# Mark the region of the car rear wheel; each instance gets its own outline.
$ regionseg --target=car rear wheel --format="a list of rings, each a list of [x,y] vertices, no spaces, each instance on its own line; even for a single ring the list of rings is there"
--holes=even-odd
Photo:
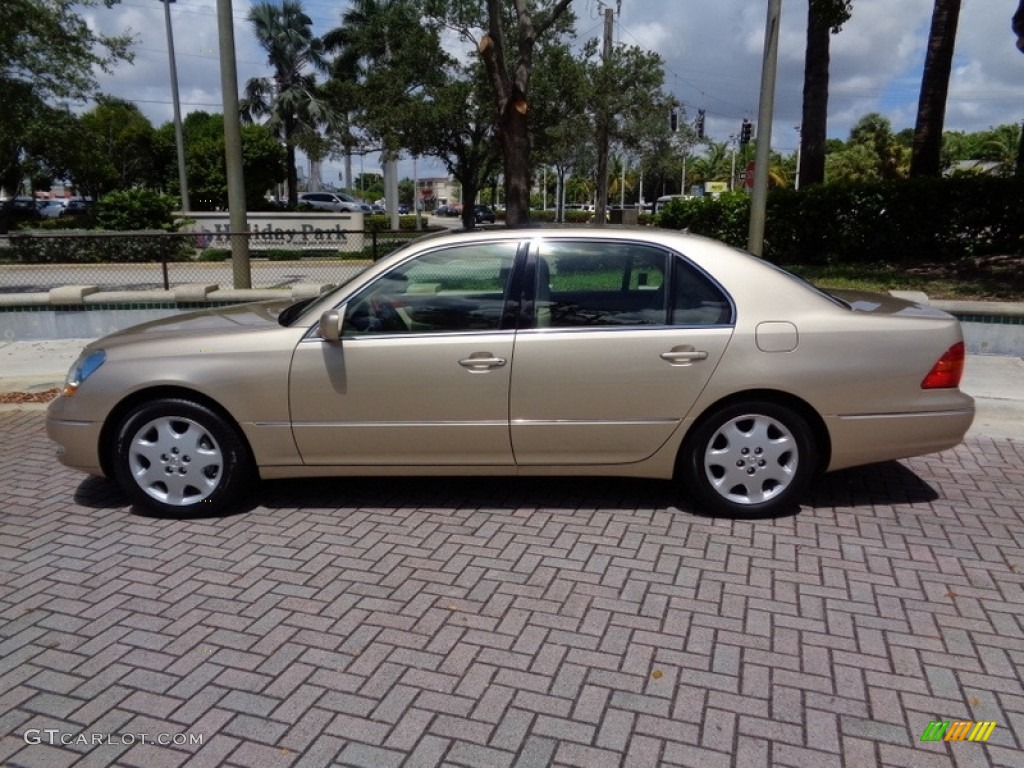
[[[698,503],[700,511],[733,516],[768,516],[786,511],[796,506],[816,470],[814,439],[806,420],[792,409],[770,402],[749,402],[726,406],[700,422],[685,445],[681,457],[683,481]]]
[[[253,465],[247,445],[234,426],[207,406],[185,399],[165,399],[139,406],[129,413],[119,425],[115,436],[113,471],[118,483],[134,503],[162,514],[218,513],[226,510],[240,499],[253,474]]]

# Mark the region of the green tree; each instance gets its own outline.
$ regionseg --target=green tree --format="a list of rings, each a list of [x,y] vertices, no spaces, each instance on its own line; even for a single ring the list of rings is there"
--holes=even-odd
[[[467,38],[478,40],[478,52],[487,70],[496,114],[495,127],[503,158],[506,201],[506,221],[511,227],[529,222],[531,181],[529,113],[531,81],[537,44],[568,11],[572,0],[518,0],[513,4],[492,0],[426,0],[427,15],[443,20]],[[473,31],[481,29],[484,33],[477,37]]]
[[[413,0],[356,0],[341,16],[341,25],[324,36],[325,50],[336,55],[331,67],[332,81],[328,89],[336,112],[348,115],[348,119],[335,134],[348,153],[361,137],[363,144],[380,150],[385,163],[395,160],[403,146],[403,131],[412,99],[424,89],[441,85],[440,75],[448,60],[442,49],[437,25],[422,16],[418,3]]]
[[[857,183],[880,180],[878,156],[871,146],[865,144],[853,143],[841,150],[829,153],[826,158],[826,174],[830,184]]]
[[[875,178],[886,180],[905,178],[907,170],[907,153],[905,148],[893,133],[890,120],[878,113],[869,113],[863,117],[851,128],[848,144],[866,147],[876,157]]]
[[[86,99],[96,90],[96,70],[109,72],[118,61],[131,61],[129,35],[110,36],[95,32],[81,12],[101,5],[101,0],[4,0],[0,5],[0,155],[0,187],[16,193],[24,175],[23,163],[30,124],[48,116],[46,101],[65,99]],[[7,231],[7,208],[0,206],[0,231]],[[102,0],[103,5],[110,8],[118,0]]]
[[[812,186],[824,182],[829,89],[830,45],[831,35],[837,34],[851,15],[852,0],[809,0],[800,140],[801,144],[799,178],[801,186]]]
[[[447,70],[452,77],[446,85],[433,85],[426,89],[415,110],[409,112],[406,127],[407,142],[416,154],[434,156],[444,163],[448,171],[461,185],[462,221],[466,229],[475,227],[473,207],[480,192],[500,165],[497,144],[492,133],[493,113],[489,97],[486,74],[478,61],[464,67],[454,64]]]
[[[589,203],[593,201],[593,184],[596,156],[594,143],[580,139],[593,133],[587,105],[590,99],[590,88],[584,60],[573,53],[567,41],[559,39],[547,39],[538,49],[532,88],[531,142],[537,162],[554,170],[555,188],[565,192],[556,198],[556,220],[564,220],[563,207],[566,198],[575,203]]]
[[[93,172],[71,169],[71,177],[81,188],[88,188],[95,198],[112,189],[128,189],[149,184],[153,181],[154,160],[153,147],[153,126],[135,104],[115,97],[103,96],[97,98],[96,106],[82,115],[80,122],[82,133],[79,138],[84,154],[90,156],[85,165]]]
[[[183,121],[183,128],[191,207],[197,211],[222,209],[227,207],[227,184],[223,122],[223,115],[196,111],[187,115]],[[248,125],[242,127],[242,154],[247,210],[256,210],[265,207],[265,194],[286,178],[286,151],[263,126]],[[174,124],[169,122],[158,128],[157,145],[166,147],[171,160],[162,163],[163,183],[168,190],[178,194],[178,179],[174,150]]]
[[[634,162],[667,139],[670,131],[668,117],[675,104],[674,99],[663,92],[664,74],[662,59],[659,55],[634,46],[614,48],[607,60],[598,60],[599,45],[596,39],[585,45],[583,53],[589,86],[586,91],[588,116],[599,132],[602,120],[613,152]],[[604,221],[604,206],[609,202],[607,193],[611,180],[598,163],[597,174],[597,222]],[[692,132],[682,118],[680,127],[684,135]],[[595,147],[598,143],[598,134],[594,131]],[[684,141],[693,137],[682,136]]]
[[[266,117],[266,128],[284,143],[287,157],[288,206],[294,208],[298,195],[298,182],[296,166],[296,145],[301,132],[314,130],[330,121],[330,112],[318,91],[313,70],[324,70],[323,44],[312,32],[312,20],[305,12],[300,0],[284,0],[279,4],[270,0],[261,0],[251,6],[248,16],[257,40],[266,52],[268,61],[273,71],[273,77],[253,78],[247,82],[241,108],[242,119],[251,123],[255,118]]]
[[[911,177],[940,175],[941,148],[947,98],[961,4],[961,0],[935,0],[920,93],[910,171]]]

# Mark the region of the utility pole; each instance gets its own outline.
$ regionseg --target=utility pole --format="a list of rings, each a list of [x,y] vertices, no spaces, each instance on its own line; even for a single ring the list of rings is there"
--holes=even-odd
[[[796,158],[796,170],[794,180],[794,189],[799,191],[800,170],[802,139],[802,126],[798,124],[795,128],[796,132],[797,130],[798,140]]]
[[[169,5],[176,0],[157,0],[164,5],[164,10],[168,49],[173,110],[179,181],[179,187],[181,198],[181,211],[186,214],[190,212],[190,205],[184,149],[183,132],[179,99],[179,95],[171,18]]]
[[[609,137],[611,116],[606,104],[601,107],[598,121],[597,196],[594,223],[599,226],[603,226],[606,221],[608,186]],[[610,8],[605,8],[604,15],[603,73],[607,79],[610,73],[613,45],[614,11]]]
[[[226,160],[230,232],[234,235],[231,239],[233,288],[251,288],[251,275],[245,193],[242,160],[240,115],[238,95],[232,8],[231,0],[217,0],[222,98],[224,109],[225,152]]]
[[[754,182],[752,193],[748,240],[748,250],[759,256],[763,254],[764,235],[774,99],[778,52],[779,28],[781,12],[781,0],[769,0],[766,24],[758,123],[758,135],[756,148]]]

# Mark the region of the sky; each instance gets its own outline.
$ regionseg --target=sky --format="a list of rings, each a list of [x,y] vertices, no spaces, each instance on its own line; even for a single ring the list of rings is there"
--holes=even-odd
[[[579,41],[603,36],[603,8],[616,8],[616,42],[658,52],[664,60],[666,90],[683,103],[688,120],[704,108],[708,137],[720,142],[737,132],[743,119],[757,120],[768,0],[573,0]],[[853,0],[853,15],[831,42],[830,90],[828,133],[831,138],[847,139],[851,127],[864,115],[878,111],[890,120],[895,131],[913,127],[934,0]],[[1024,56],[1016,48],[1009,21],[1018,0],[963,0],[944,129],[973,132],[1024,120]],[[99,78],[102,92],[135,102],[156,127],[173,119],[164,8],[161,0],[124,0],[112,9],[91,8],[84,14],[94,28],[108,32],[131,30],[136,36],[135,61]],[[182,112],[222,112],[216,0],[177,0],[170,5]],[[772,147],[785,155],[796,152],[801,111],[807,0],[781,0],[780,38]],[[250,0],[232,0],[239,83],[271,71],[246,19]],[[302,0],[318,36],[339,25],[346,0]],[[326,162],[323,181],[338,183],[341,162]],[[354,162],[354,172],[379,170],[373,155]],[[418,176],[443,175],[442,167],[419,161]],[[400,178],[414,175],[410,159],[399,164]]]

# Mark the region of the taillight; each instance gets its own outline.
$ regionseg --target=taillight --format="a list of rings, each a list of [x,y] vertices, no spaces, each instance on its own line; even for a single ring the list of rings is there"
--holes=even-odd
[[[937,361],[921,383],[922,389],[947,388],[958,388],[964,370],[965,360],[965,346],[963,342],[958,342],[949,348],[943,356]]]

